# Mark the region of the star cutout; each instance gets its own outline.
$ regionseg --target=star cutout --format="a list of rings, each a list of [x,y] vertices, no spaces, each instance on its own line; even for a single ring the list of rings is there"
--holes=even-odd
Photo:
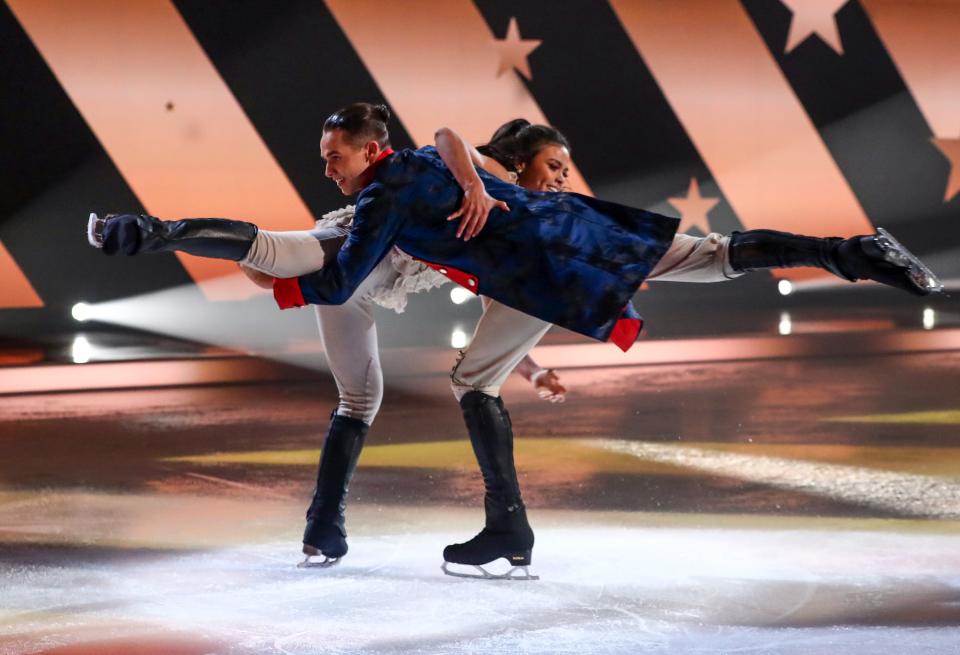
[[[541,40],[522,39],[520,35],[518,25],[515,17],[511,17],[508,27],[506,37],[502,40],[495,40],[496,47],[499,53],[499,65],[497,73],[497,77],[514,68],[528,80],[532,80],[532,75],[530,71],[527,59],[528,55],[541,44]]]
[[[949,160],[951,167],[944,199],[945,202],[950,201],[960,190],[960,139],[934,138],[933,141],[945,157]]]
[[[698,183],[695,177],[692,176],[686,198],[668,198],[668,201],[681,213],[681,222],[677,233],[685,233],[694,227],[699,228],[704,235],[709,234],[711,230],[707,214],[720,200],[720,198],[705,198],[701,196]]]
[[[780,0],[793,13],[784,54],[787,54],[807,39],[815,34],[840,55],[844,54],[843,48],[834,15],[850,0]]]

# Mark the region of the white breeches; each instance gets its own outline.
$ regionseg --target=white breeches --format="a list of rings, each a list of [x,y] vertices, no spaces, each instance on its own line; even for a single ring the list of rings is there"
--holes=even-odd
[[[515,366],[542,337],[551,326],[543,321],[493,301],[486,310],[478,323],[471,344],[463,350],[451,376],[453,394],[459,401],[465,393],[476,390],[494,397],[499,395],[501,386]],[[730,268],[728,254],[729,237],[712,233],[702,238],[681,234],[676,236],[671,246],[649,275],[647,280],[694,282],[704,283],[725,281],[741,275]]]

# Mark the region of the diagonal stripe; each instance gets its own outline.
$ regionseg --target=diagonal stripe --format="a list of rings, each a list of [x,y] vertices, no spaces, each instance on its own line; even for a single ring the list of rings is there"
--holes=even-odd
[[[960,482],[931,476],[864,469],[860,467],[766,456],[751,455],[672,445],[611,440],[603,442],[585,441],[613,452],[630,454],[644,460],[684,467],[703,472],[708,472],[871,507],[910,516],[960,519]]]
[[[535,100],[514,71],[498,77],[499,56],[494,35],[474,4],[468,0],[451,0],[440,3],[429,0],[384,3],[374,0],[328,0],[328,6],[414,141],[420,146],[434,143],[434,132],[441,126],[450,126],[473,143],[484,143],[500,124],[520,116],[536,123],[548,122]],[[577,169],[571,169],[571,183],[575,191],[590,193],[589,187]]]
[[[947,138],[960,138],[960,49],[956,46],[960,33],[960,6],[955,2],[905,2],[901,0],[861,0],[910,92],[920,107],[935,135]]]
[[[872,226],[813,125],[739,2],[732,0],[698,0],[685,3],[682,15],[666,0],[638,2],[611,0],[612,6],[724,194],[745,228],[769,228],[820,235],[849,235],[872,231]],[[787,271],[785,275],[797,278],[797,271]]]
[[[0,308],[24,308],[43,307],[43,302],[2,242],[0,242],[0,278],[3,282],[0,286]]]
[[[272,229],[301,229],[309,225],[312,217],[174,7],[164,0],[144,0],[130,4],[98,0],[14,0],[8,4],[130,186],[149,212],[165,217],[194,216],[221,216],[247,219]],[[181,261],[197,282],[237,271],[233,263],[183,256]],[[91,208],[76,208],[80,216]]]

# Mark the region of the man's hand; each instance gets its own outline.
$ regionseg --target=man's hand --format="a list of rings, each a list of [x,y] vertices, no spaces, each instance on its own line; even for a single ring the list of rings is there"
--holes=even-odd
[[[464,241],[468,241],[482,230],[486,223],[491,210],[496,208],[509,213],[509,208],[505,202],[495,199],[488,194],[481,181],[477,180],[465,188],[463,202],[459,210],[448,216],[447,220],[452,221],[461,216],[461,221],[456,235],[458,238],[463,237]]]

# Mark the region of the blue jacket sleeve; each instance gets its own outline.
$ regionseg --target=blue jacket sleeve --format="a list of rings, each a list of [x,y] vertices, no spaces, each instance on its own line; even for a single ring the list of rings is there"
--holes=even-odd
[[[404,213],[395,209],[389,193],[380,182],[375,182],[367,187],[361,194],[358,200],[351,229],[335,260],[325,264],[322,269],[299,277],[298,282],[304,301],[310,304],[338,305],[347,301],[363,281],[390,250],[399,235],[404,222]]]

